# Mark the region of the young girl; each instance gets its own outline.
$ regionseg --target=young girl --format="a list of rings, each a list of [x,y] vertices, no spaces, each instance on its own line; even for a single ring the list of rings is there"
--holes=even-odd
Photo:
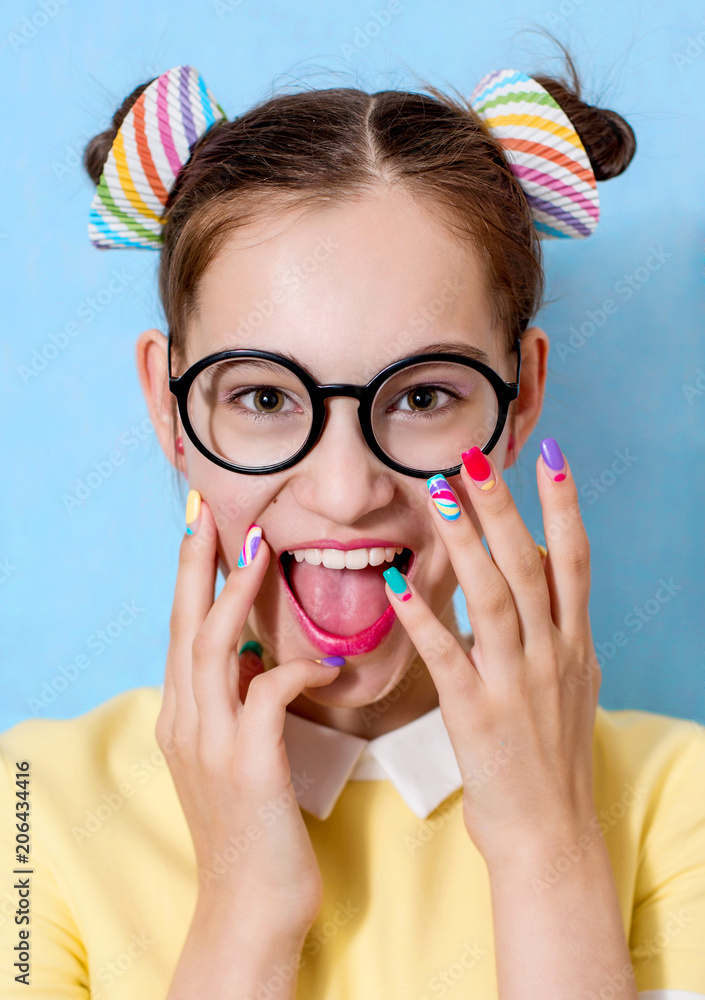
[[[607,711],[597,704],[601,675],[589,622],[590,552],[565,442],[547,437],[535,462],[548,551],[534,542],[501,475],[523,449],[542,412],[549,338],[532,320],[542,302],[541,238],[589,237],[599,218],[597,184],[625,170],[636,149],[632,129],[619,114],[582,103],[578,86],[505,69],[482,78],[469,102],[429,93],[332,89],[273,97],[230,122],[195,68],[180,65],[135,90],[86,150],[85,165],[97,187],[88,230],[98,248],[142,247],[160,250],[159,287],[169,333],[147,329],[136,342],[139,376],[161,446],[190,486],[175,589],[164,685],[125,691],[74,720],[25,720],[2,734],[4,891],[0,932],[4,969],[0,997],[208,1000],[414,1000],[445,996],[508,1000],[595,998],[682,1000],[705,997],[705,730],[694,722],[641,711]],[[459,632],[451,598],[461,586],[473,634]],[[226,580],[215,598],[218,568]]]

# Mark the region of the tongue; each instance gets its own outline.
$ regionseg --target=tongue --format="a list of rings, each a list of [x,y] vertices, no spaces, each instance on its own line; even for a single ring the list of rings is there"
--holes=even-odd
[[[383,571],[390,563],[358,570],[344,569],[331,569],[292,560],[289,569],[290,585],[296,599],[316,625],[325,630],[343,636],[353,635],[369,627],[384,613],[389,603],[384,587]]]

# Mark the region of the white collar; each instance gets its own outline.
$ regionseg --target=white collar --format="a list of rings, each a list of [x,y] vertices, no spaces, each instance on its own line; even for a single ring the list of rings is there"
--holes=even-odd
[[[439,705],[425,714],[398,728],[371,740],[345,733],[294,714],[287,709],[283,733],[292,775],[292,783],[299,805],[322,820],[327,819],[348,780],[389,779],[409,807],[419,818],[424,819],[449,795],[462,786],[462,779]]]

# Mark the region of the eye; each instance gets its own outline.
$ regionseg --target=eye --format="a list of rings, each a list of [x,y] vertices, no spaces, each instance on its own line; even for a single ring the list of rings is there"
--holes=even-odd
[[[284,395],[281,391],[271,387],[262,387],[254,390],[241,398],[245,399],[248,395],[253,397],[255,407],[261,412],[277,412],[284,406]]]
[[[224,402],[228,405],[242,404],[241,408],[257,413],[268,414],[282,412],[288,395],[280,389],[272,386],[249,387],[227,393],[226,392]]]
[[[443,404],[443,400],[439,400],[439,395],[448,399],[452,398],[450,394],[432,386],[427,386],[421,385],[405,392],[398,401],[397,408],[409,412],[427,412],[430,408],[434,409]],[[408,402],[409,405],[400,405]]]

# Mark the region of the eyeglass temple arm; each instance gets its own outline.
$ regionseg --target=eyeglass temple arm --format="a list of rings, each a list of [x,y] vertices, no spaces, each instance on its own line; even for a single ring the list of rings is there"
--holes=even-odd
[[[516,381],[515,383],[518,390],[520,380],[521,358],[520,337],[516,337],[514,343],[514,347],[517,352],[517,362]]]

